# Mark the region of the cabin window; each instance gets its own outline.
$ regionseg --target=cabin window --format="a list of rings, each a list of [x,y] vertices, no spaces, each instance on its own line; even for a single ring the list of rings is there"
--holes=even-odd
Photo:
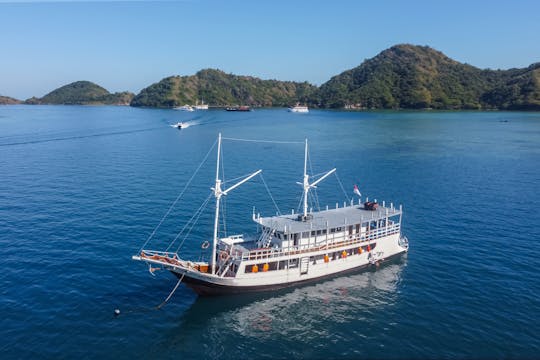
[[[284,240],[288,240],[288,235],[286,234],[284,234],[284,238],[283,236]]]
[[[309,238],[309,232],[302,232],[302,238]]]
[[[280,270],[282,270],[287,269],[287,265],[288,261],[279,261],[278,268]]]
[[[298,259],[296,258],[292,259],[290,259],[289,262],[288,267],[289,269],[293,268],[297,268],[298,266]]]
[[[311,236],[315,236],[316,232],[317,231],[311,231]]]
[[[335,228],[331,228],[330,231],[330,233],[335,233],[336,228],[335,230]]]
[[[317,233],[316,233],[318,236],[322,234],[322,230],[317,230]]]
[[[356,224],[356,232],[357,234],[360,233],[360,224]]]

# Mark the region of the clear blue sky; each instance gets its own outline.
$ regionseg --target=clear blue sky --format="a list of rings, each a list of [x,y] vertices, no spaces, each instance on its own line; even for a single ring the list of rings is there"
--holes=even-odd
[[[407,43],[430,46],[457,60],[482,68],[499,68],[524,67],[540,60],[540,0],[492,1],[457,0],[445,1],[335,0],[331,1],[259,0],[242,1],[236,0],[140,0],[136,1],[70,0],[0,0],[0,94],[23,99],[33,96],[40,97],[58,87],[77,80],[93,81],[113,92],[127,90],[137,93],[141,89],[169,75],[190,75],[204,68],[218,68],[230,73],[283,80],[307,81],[319,85],[338,73],[356,66],[394,44]]]

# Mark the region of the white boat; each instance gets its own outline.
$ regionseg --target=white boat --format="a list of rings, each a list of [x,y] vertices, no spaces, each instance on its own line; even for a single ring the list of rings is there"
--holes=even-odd
[[[182,122],[178,122],[178,123],[171,125],[171,126],[176,128],[179,129],[186,128],[187,126],[187,124]]]
[[[308,113],[309,111],[309,110],[307,106],[300,105],[298,102],[295,106],[288,108],[289,113],[290,112],[303,113]]]
[[[194,108],[192,106],[188,105],[186,105],[182,106],[176,107],[173,109],[182,111],[193,112],[194,110]]]
[[[303,189],[303,213],[263,217],[253,211],[252,218],[259,230],[253,238],[240,234],[219,238],[220,214],[220,202],[222,197],[262,172],[260,169],[224,190],[220,176],[220,158],[222,137],[218,137],[216,177],[212,193],[215,199],[215,217],[213,227],[213,238],[203,243],[202,248],[211,250],[210,261],[199,261],[184,259],[178,252],[143,249],[132,259],[147,263],[151,272],[157,269],[169,270],[200,295],[212,295],[273,290],[321,280],[379,264],[408,251],[408,240],[401,233],[402,207],[365,201],[350,202],[320,211],[308,210],[308,193],[337,169],[332,169],[313,182],[307,173],[308,145],[306,139],[305,146],[303,183],[299,183]],[[355,193],[360,194],[355,186]]]
[[[208,104],[204,104],[204,100],[203,102],[202,100],[200,105],[197,101],[197,104],[193,107],[197,110],[208,110],[209,107]]]

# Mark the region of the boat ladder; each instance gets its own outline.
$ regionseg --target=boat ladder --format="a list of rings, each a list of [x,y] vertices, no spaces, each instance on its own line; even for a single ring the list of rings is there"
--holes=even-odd
[[[222,264],[216,273],[221,277],[224,277],[232,264],[233,264],[234,260],[232,256],[229,256],[226,261]]]
[[[276,229],[266,228],[261,235],[260,242],[263,248],[267,248],[270,247],[271,242]]]

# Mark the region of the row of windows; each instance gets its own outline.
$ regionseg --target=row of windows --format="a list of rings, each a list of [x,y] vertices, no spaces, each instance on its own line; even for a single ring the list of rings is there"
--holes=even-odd
[[[262,263],[253,265],[245,265],[245,273],[253,273],[289,269],[298,268],[299,264],[299,258],[293,258],[293,259],[278,261]],[[356,248],[330,253],[326,255],[312,256],[310,258],[310,263],[315,264],[325,261],[325,257],[328,256],[328,261],[338,260],[339,259],[347,256],[361,254],[361,253],[375,249],[376,245],[376,244],[367,245],[360,248]]]
[[[299,235],[302,238],[309,238],[309,237],[325,235],[328,233],[332,234],[338,232],[346,231],[346,227],[336,227],[336,228],[316,230],[308,231],[297,234],[284,234],[280,232],[277,232],[277,238],[284,240],[297,240]],[[386,226],[386,219],[382,219],[378,221],[373,221],[369,223],[364,223],[364,227],[369,226],[369,229],[374,229]],[[353,228],[356,229],[356,233],[360,233],[360,224],[350,225],[348,231],[352,234]],[[389,221],[390,226],[394,222]]]
[[[332,228],[327,231],[327,229],[317,230],[302,232],[301,234],[283,234],[280,232],[277,233],[277,237],[280,239],[288,240],[290,237],[291,241],[292,239],[297,240],[298,236],[299,235],[301,235],[301,238],[309,238],[311,234],[311,236],[317,236],[326,235],[328,231],[328,233],[333,233],[340,232],[344,231],[345,227],[339,227],[335,228]]]

